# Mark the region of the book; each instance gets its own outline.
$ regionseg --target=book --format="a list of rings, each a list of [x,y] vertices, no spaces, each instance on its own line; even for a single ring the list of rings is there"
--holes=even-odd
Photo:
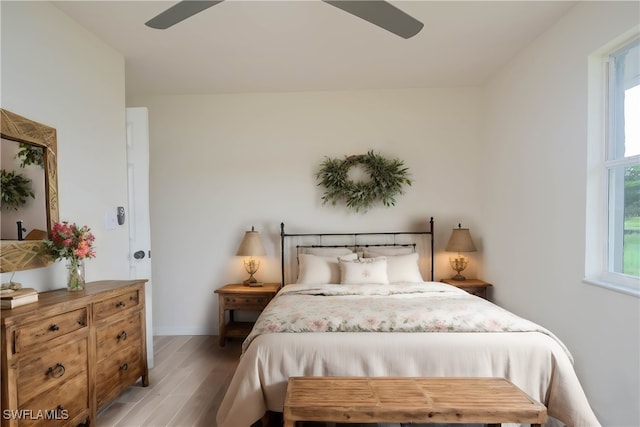
[[[23,288],[12,291],[14,292],[7,292],[7,290],[3,290],[0,294],[0,308],[5,309],[9,309],[13,308],[38,301],[38,294],[36,290],[32,288]]]

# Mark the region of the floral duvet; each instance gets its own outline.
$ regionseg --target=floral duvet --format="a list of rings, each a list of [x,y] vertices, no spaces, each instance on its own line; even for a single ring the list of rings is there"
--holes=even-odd
[[[491,303],[452,286],[433,282],[386,285],[291,285],[282,289],[278,296],[261,315],[243,345],[245,349],[256,336],[267,333],[334,332],[514,332],[537,331],[555,338],[551,332],[532,322],[522,318]]]

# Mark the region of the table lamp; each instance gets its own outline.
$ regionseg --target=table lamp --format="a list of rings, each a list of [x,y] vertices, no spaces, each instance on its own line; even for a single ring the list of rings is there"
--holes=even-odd
[[[246,270],[251,276],[243,282],[245,285],[252,286],[262,286],[262,283],[257,281],[254,276],[260,265],[260,261],[253,258],[255,257],[267,255],[257,231],[255,231],[253,225],[251,231],[246,231],[236,255],[249,258],[244,260],[244,265]]]
[[[472,252],[477,251],[470,234],[469,229],[461,227],[461,224],[458,224],[458,228],[453,229],[448,243],[445,250],[449,252],[456,252],[458,253],[457,257],[450,257],[449,259],[452,269],[456,271],[456,275],[451,278],[454,280],[465,280],[464,276],[460,274],[468,265],[469,259],[461,254],[463,252]]]

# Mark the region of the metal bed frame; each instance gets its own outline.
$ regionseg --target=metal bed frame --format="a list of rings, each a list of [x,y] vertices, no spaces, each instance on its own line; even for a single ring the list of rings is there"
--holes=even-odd
[[[316,237],[321,241],[323,237],[351,236],[353,239],[353,244],[332,245],[296,245],[297,252],[302,248],[318,248],[323,247],[338,248],[342,247],[349,248],[365,248],[371,246],[413,246],[415,251],[416,243],[402,243],[398,244],[394,243],[390,243],[372,244],[373,243],[362,244],[358,243],[358,236],[395,236],[404,235],[429,235],[430,259],[430,271],[431,281],[434,281],[434,220],[432,216],[429,221],[429,227],[428,231],[412,231],[390,232],[364,232],[342,233],[285,233],[284,226],[284,222],[281,223],[281,286],[285,286],[285,238],[298,237]]]

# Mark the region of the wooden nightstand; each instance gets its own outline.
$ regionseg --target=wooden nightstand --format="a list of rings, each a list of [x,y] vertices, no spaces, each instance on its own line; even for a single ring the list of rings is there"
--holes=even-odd
[[[443,279],[440,281],[449,284],[455,286],[469,293],[483,298],[489,300],[488,289],[493,286],[488,283],[481,280],[475,279],[458,280],[448,279]]]
[[[224,346],[227,337],[234,337],[245,338],[250,332],[253,326],[254,322],[239,322],[234,320],[234,310],[257,311],[262,311],[276,294],[280,288],[280,283],[266,283],[260,287],[252,287],[241,284],[229,284],[215,291],[219,296],[219,332],[220,346]],[[226,321],[226,311],[229,311],[229,322]]]

